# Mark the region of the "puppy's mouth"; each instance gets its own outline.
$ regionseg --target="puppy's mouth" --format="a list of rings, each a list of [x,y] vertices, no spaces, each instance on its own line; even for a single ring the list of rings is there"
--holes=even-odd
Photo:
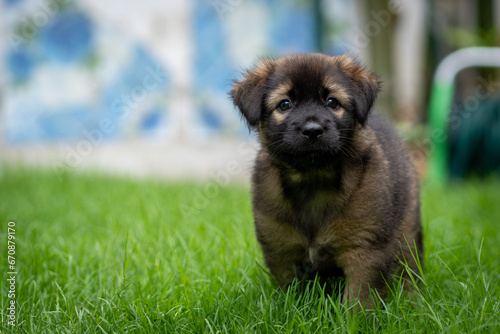
[[[312,144],[306,143],[307,144],[293,147],[277,147],[273,150],[271,147],[271,151],[275,157],[280,161],[299,171],[304,170],[303,171],[330,168],[335,164],[339,157],[338,150],[334,147],[328,146],[323,143],[316,143]]]

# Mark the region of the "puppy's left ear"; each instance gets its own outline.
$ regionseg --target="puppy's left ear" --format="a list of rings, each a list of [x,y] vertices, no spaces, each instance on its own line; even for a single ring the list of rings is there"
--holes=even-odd
[[[267,79],[274,66],[273,60],[261,60],[260,64],[253,70],[246,73],[243,80],[235,82],[231,91],[231,95],[234,103],[239,109],[246,120],[249,128],[256,128],[261,117],[263,106],[263,98],[265,91]]]
[[[347,57],[341,60],[341,68],[344,68],[351,80],[353,90],[352,95],[352,103],[355,110],[355,114],[356,118],[361,125],[364,125],[369,114],[372,108],[376,98],[381,88],[381,82],[377,76],[360,63]]]

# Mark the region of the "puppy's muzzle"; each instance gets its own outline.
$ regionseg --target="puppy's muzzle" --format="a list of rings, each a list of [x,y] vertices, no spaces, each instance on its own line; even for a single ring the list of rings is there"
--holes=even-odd
[[[303,136],[305,136],[309,141],[313,142],[319,139],[323,134],[324,130],[323,126],[318,123],[314,121],[308,121],[300,129]]]

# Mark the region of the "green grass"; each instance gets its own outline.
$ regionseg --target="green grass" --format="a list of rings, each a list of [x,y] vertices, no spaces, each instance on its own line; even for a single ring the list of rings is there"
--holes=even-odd
[[[253,333],[499,333],[500,327],[500,179],[491,179],[450,185],[444,188],[427,186],[423,190],[423,218],[426,247],[423,282],[412,299],[396,288],[384,305],[369,313],[353,313],[348,305],[342,305],[336,295],[323,295],[319,283],[305,290],[294,287],[287,290],[279,289],[267,273],[254,234],[248,189],[236,186],[219,187],[213,182],[200,185],[162,182],[152,180],[136,181],[93,174],[67,174],[59,176],[50,171],[9,167],[0,172],[0,192],[1,306],[1,333],[7,333],[13,330],[7,323],[7,222],[16,222],[17,318],[16,331],[20,333],[112,333],[116,332],[145,333],[213,333],[218,332]],[[209,196],[205,198],[199,194],[209,190]]]

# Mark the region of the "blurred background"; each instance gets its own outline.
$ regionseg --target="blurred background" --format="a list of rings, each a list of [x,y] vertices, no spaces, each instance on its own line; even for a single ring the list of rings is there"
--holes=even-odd
[[[257,145],[229,99],[230,84],[261,57],[310,52],[320,52],[331,55],[346,53],[356,56],[377,72],[383,81],[383,90],[375,106],[396,122],[401,133],[409,144],[420,174],[426,176],[428,159],[436,143],[446,145],[447,174],[457,178],[498,172],[500,164],[500,77],[498,67],[472,67],[460,72],[453,80],[453,101],[444,133],[429,133],[429,108],[435,71],[441,61],[454,51],[472,46],[500,47],[500,0],[438,0],[428,1],[406,0],[315,0],[225,0],[141,1],[119,0],[2,0],[0,19],[0,159],[6,163],[18,162],[51,168],[59,172],[70,170],[94,170],[136,176],[151,176],[172,179],[220,179],[225,181],[247,181]]]

